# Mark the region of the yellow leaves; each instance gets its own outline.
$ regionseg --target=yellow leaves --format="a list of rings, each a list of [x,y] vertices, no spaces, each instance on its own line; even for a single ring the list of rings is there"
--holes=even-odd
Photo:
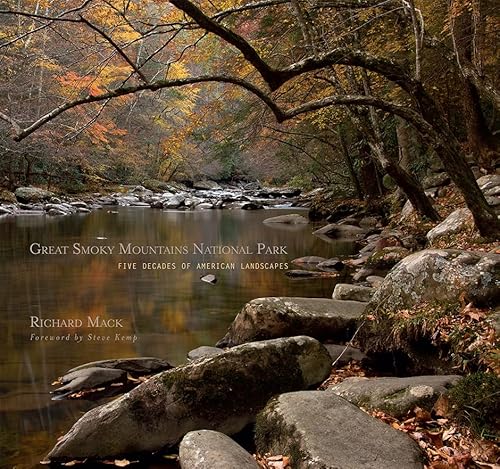
[[[171,64],[170,63],[168,70],[166,78],[169,79],[180,79],[188,77],[189,75],[188,71],[184,64],[183,64],[179,62],[175,62]]]

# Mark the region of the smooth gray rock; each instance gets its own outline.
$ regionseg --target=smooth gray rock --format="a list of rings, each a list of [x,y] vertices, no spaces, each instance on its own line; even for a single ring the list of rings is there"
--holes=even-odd
[[[365,408],[381,410],[397,418],[403,417],[417,406],[430,411],[438,398],[462,378],[457,375],[452,375],[438,376],[415,376],[403,378],[391,377],[373,378],[351,377],[336,385],[327,388],[352,403]]]
[[[360,362],[367,359],[367,356],[360,350],[356,348],[349,346],[340,345],[334,344],[324,344],[330,355],[332,363],[336,362],[336,367],[341,367],[347,365],[350,361],[354,360]]]
[[[324,235],[332,238],[339,239],[357,239],[361,238],[365,235],[367,231],[360,227],[354,225],[342,224],[337,224],[333,223],[319,229],[313,232],[314,235]]]
[[[256,415],[273,395],[307,388],[324,380],[330,374],[330,358],[326,349],[317,341],[309,337],[300,336],[291,338],[257,342],[236,347],[219,355],[194,362],[157,374],[128,393],[113,401],[93,409],[82,416],[67,434],[59,440],[47,457],[53,461],[93,458],[99,459],[160,450],[178,444],[183,436],[190,431],[204,429],[215,430],[228,434],[237,433],[254,420]]]
[[[60,380],[63,385],[53,391],[56,394],[72,392],[77,392],[83,390],[87,390],[107,385],[127,379],[127,371],[121,370],[97,367],[90,367],[72,371],[64,375]]]
[[[343,270],[345,266],[344,263],[337,258],[332,258],[321,262],[317,264],[317,268],[324,271],[339,271]]]
[[[384,277],[375,275],[370,275],[366,277],[366,281],[373,287],[371,288],[377,289],[382,283],[384,279]]]
[[[293,278],[316,278],[335,277],[338,275],[335,270],[334,272],[331,271],[322,271],[300,270],[290,270],[285,273],[286,276]]]
[[[179,461],[182,469],[260,469],[256,461],[251,455],[228,436],[219,432],[208,430],[191,431],[183,437],[179,447]]]
[[[207,346],[200,346],[188,352],[187,356],[188,360],[192,361],[217,355],[225,352],[219,348],[215,347]]]
[[[173,196],[166,199],[163,203],[163,208],[166,209],[175,209],[180,207],[184,202],[186,198],[183,194],[177,194]]]
[[[340,283],[335,286],[332,296],[333,299],[340,300],[348,300],[365,302],[369,302],[375,292],[375,289],[368,287],[361,286],[349,284],[342,284]]]
[[[217,347],[223,347],[232,346],[251,341],[304,334],[323,340],[342,341],[349,340],[356,327],[356,323],[364,311],[367,303],[352,301],[342,301],[318,298],[278,297],[268,297],[255,299],[246,304],[234,320],[224,338],[219,341]]]
[[[451,213],[448,217],[428,232],[426,236],[429,242],[432,243],[441,238],[446,238],[446,237],[464,230],[469,226],[473,226],[473,219],[472,214],[468,208],[460,208]]]
[[[52,192],[39,188],[29,186],[27,187],[20,187],[15,190],[15,196],[19,202],[29,203],[45,201],[56,195]]]
[[[196,189],[203,190],[219,190],[223,188],[216,182],[211,180],[199,180],[201,181],[196,181],[192,186]]]
[[[297,469],[423,469],[423,457],[417,444],[407,435],[368,415],[344,399],[329,391],[307,391],[283,394],[270,401],[257,420],[256,433],[257,448],[260,453],[285,454],[291,456],[291,467]]]
[[[139,357],[137,358],[124,358],[103,360],[86,363],[71,369],[66,373],[71,373],[76,371],[94,367],[123,370],[135,376],[154,374],[174,367],[166,361],[162,359],[154,357]]]
[[[500,185],[500,174],[491,174],[489,175],[485,175],[477,179],[477,183],[480,189],[487,195],[496,195],[498,189]]]
[[[308,224],[309,220],[299,214],[286,214],[282,215],[273,217],[265,219],[262,223],[274,223],[295,224]]]
[[[325,259],[327,258],[316,256],[305,256],[303,257],[297,258],[291,261],[292,264],[299,265],[304,265],[308,264],[315,265],[328,259]]]
[[[446,172],[441,172],[432,174],[425,178],[422,184],[425,189],[435,188],[443,186],[449,184],[451,180],[449,176]]]
[[[433,303],[456,302],[462,295],[465,301],[471,301],[477,304],[496,304],[500,299],[500,255],[492,253],[429,249],[414,253],[406,257],[390,271],[372,298],[370,305],[376,307],[381,304],[384,310],[397,310],[411,307],[422,302]]]

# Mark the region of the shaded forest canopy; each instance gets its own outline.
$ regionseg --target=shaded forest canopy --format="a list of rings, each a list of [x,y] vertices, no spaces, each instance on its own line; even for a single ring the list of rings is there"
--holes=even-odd
[[[414,0],[262,0],[258,1],[120,0],[11,0],[0,2],[0,54],[3,68],[0,83],[0,174],[6,187],[40,182],[76,192],[107,181],[192,180],[206,175],[219,179],[258,179],[304,186],[331,185],[342,195],[372,197],[383,191],[383,178],[389,177],[410,200],[419,213],[433,219],[439,218],[420,183],[429,168],[442,166],[463,195],[483,236],[499,233],[498,219],[478,188],[470,164],[492,173],[498,161],[497,118],[499,103],[496,44],[499,29],[493,0],[418,1]]]

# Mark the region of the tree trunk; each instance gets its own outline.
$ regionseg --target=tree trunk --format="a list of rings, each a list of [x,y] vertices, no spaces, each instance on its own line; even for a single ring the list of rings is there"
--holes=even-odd
[[[495,136],[490,131],[482,111],[478,92],[470,80],[464,79],[463,82],[464,93],[463,106],[465,116],[468,116],[465,120],[469,149],[473,155],[476,162],[481,166],[490,171],[492,170],[493,162],[495,154],[498,154],[498,143]]]
[[[353,165],[352,159],[349,153],[345,139],[341,129],[338,133],[341,150],[349,172],[350,177],[355,189],[356,195],[359,200],[363,200],[364,196],[362,188],[360,182]]]
[[[482,111],[479,93],[468,74],[463,72],[462,64],[468,62],[474,64],[477,74],[482,75],[482,62],[483,22],[481,15],[481,9],[478,1],[473,2],[473,8],[469,8],[457,0],[453,0],[450,4],[450,20],[453,43],[457,63],[461,73],[463,94],[462,106],[467,134],[468,147],[476,162],[487,169],[491,170],[493,157],[498,150],[498,143],[488,127]]]

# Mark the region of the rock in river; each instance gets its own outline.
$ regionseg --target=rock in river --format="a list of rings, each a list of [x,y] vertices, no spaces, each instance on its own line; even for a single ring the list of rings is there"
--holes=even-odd
[[[287,214],[273,217],[266,219],[262,222],[267,224],[272,223],[296,224],[307,224],[310,222],[306,218],[301,215],[297,214]]]
[[[182,439],[179,449],[179,456],[180,464],[182,469],[228,469],[232,468],[243,469],[259,469],[259,466],[254,458],[245,450],[229,437],[222,433],[209,430],[202,430],[190,432]]]
[[[127,375],[126,371],[106,368],[94,367],[89,367],[72,371],[61,378],[60,382],[64,385],[54,390],[54,394],[68,394],[84,390],[88,390],[99,387],[122,381],[127,379]]]
[[[111,402],[91,410],[82,416],[67,434],[59,440],[48,456],[51,461],[91,458],[99,459],[161,450],[177,444],[185,434],[193,430],[206,429],[219,431],[228,434],[237,433],[254,420],[256,415],[272,396],[288,391],[305,389],[322,381],[330,373],[330,357],[326,349],[317,341],[309,337],[301,336],[290,338],[256,342],[236,347],[219,355],[194,362],[157,374],[128,393]]]
[[[216,346],[223,347],[232,346],[255,340],[266,339],[304,334],[323,340],[342,341],[349,340],[356,327],[356,322],[365,309],[366,303],[351,301],[342,301],[330,299],[315,298],[269,297],[255,299],[246,304],[234,320],[225,336]]]
[[[256,430],[257,449],[260,453],[285,454],[291,456],[291,467],[297,469],[423,469],[422,455],[417,444],[405,434],[368,415],[349,402],[329,391],[308,391],[283,394],[270,401],[262,413],[258,416]]]
[[[140,357],[136,358],[126,358],[102,360],[88,363],[81,365],[70,370],[67,373],[73,372],[87,368],[95,367],[116,369],[123,370],[134,376],[137,376],[153,374],[170,369],[170,368],[174,367],[166,361],[162,359],[154,357]]]

